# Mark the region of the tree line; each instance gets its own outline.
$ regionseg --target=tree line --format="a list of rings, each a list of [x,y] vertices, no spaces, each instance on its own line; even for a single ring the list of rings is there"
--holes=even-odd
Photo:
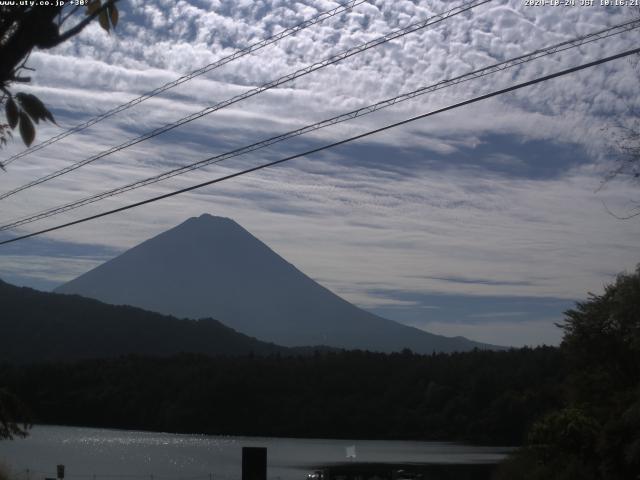
[[[163,431],[268,436],[389,439],[462,440],[486,443],[520,445],[528,428],[537,416],[560,405],[562,396],[558,387],[564,375],[564,362],[558,348],[543,347],[508,351],[477,351],[455,354],[419,355],[406,351],[395,355],[359,351],[318,353],[310,356],[269,356],[219,357],[185,354],[164,358],[129,356],[116,359],[0,367],[0,379],[28,405],[36,422]]]
[[[634,480],[640,478],[640,264],[632,274],[620,274],[615,282],[607,286],[602,295],[593,295],[565,313],[565,319],[561,326],[565,332],[561,348],[567,373],[562,383],[563,391],[562,406],[543,415],[529,429],[524,447],[503,466],[499,479],[546,480]]]
[[[0,365],[0,386],[22,400],[34,422],[177,432],[293,437],[446,440],[521,446],[497,471],[495,479],[550,480],[634,480],[640,472],[640,266],[633,273],[620,275],[601,295],[593,295],[565,313],[563,342],[560,346],[444,354],[418,355],[408,350],[392,354],[357,351],[321,351],[303,356],[292,351],[234,357],[181,354],[163,357],[135,356],[50,363]]]

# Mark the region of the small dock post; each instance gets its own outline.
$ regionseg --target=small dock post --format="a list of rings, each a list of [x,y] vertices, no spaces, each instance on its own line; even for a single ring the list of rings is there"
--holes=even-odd
[[[242,480],[267,480],[267,449],[263,447],[242,447]]]

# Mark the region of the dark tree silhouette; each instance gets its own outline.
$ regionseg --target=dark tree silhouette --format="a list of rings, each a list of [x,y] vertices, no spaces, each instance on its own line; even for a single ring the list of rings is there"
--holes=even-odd
[[[640,264],[634,273],[619,275],[615,283],[608,285],[602,295],[594,295],[565,313],[566,317],[560,327],[565,331],[561,348],[567,361],[568,375],[563,387],[565,399],[563,408],[542,417],[533,426],[529,433],[528,448],[522,450],[506,464],[497,479],[518,478],[524,480],[552,479],[617,480],[637,479],[640,472]]]
[[[599,190],[603,188],[611,181],[616,178],[624,179],[633,183],[640,187],[640,113],[635,109],[630,109],[629,116],[629,120],[617,122],[614,126],[607,129],[610,134],[610,143],[612,144],[615,162],[613,167],[607,174],[602,182]],[[626,220],[640,216],[640,199],[630,199],[627,208],[627,212],[622,214],[613,212],[608,209],[609,213],[617,218]]]
[[[32,70],[26,65],[30,54],[35,49],[50,49],[80,33],[90,22],[97,18],[104,29],[108,31],[117,25],[119,15],[115,4],[118,0],[90,0],[79,2],[67,2],[63,5],[37,5],[0,5],[0,106],[4,106],[7,123],[0,123],[0,147],[6,145],[8,139],[12,137],[12,130],[17,128],[24,143],[28,146],[33,142],[36,132],[35,124],[41,120],[54,122],[53,116],[41,100],[32,94],[14,91],[17,84],[30,82],[30,77],[24,73]],[[10,438],[21,435],[25,435],[28,427],[27,423],[19,423],[16,419],[24,415],[25,411],[17,397],[6,390],[0,389],[0,438]],[[0,168],[4,168],[0,162]]]
[[[617,178],[626,180],[640,187],[640,110],[629,100],[625,114],[616,116],[610,124],[602,129],[607,135],[614,163],[612,167],[605,176],[598,190],[604,188],[608,183]],[[626,213],[615,213],[606,208],[610,214],[617,218],[626,220],[640,216],[640,198],[630,198],[627,207]],[[635,71],[636,83],[640,80],[640,55],[634,55],[630,61]],[[630,10],[635,18],[640,16],[640,6]]]
[[[27,431],[30,427],[29,420],[29,414],[21,401],[13,394],[4,388],[0,388],[0,439],[11,439],[15,437],[23,437],[27,435]]]
[[[53,1],[48,5],[0,5],[0,89],[2,93],[0,104],[5,106],[6,123],[0,124],[0,146],[6,144],[7,140],[12,137],[11,131],[17,128],[24,143],[29,146],[35,138],[35,125],[41,120],[54,121],[53,116],[41,101],[35,95],[13,91],[16,84],[30,82],[30,77],[25,73],[31,69],[26,65],[30,54],[34,49],[50,49],[78,34],[92,21],[97,18],[101,26],[108,31],[117,25],[119,15],[115,4],[118,0],[85,0],[76,2],[67,2],[63,5],[54,5]]]

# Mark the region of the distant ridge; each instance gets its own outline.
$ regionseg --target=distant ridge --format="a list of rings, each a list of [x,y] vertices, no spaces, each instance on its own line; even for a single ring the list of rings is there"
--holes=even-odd
[[[324,345],[341,348],[391,352],[408,348],[419,353],[448,352],[493,347],[458,337],[451,338],[432,334],[385,319],[360,309],[334,294],[305,275],[231,219],[204,214],[193,218],[132,248],[124,253],[56,289],[57,293],[72,293],[118,305],[130,305],[182,318],[197,318],[212,317],[239,331],[259,339],[287,346]]]
[[[0,350],[0,362],[23,363],[66,361],[115,357],[131,354],[157,356],[169,356],[181,353],[195,353],[213,356],[238,356],[252,354],[258,355],[311,353],[312,349],[296,351],[260,341],[237,332],[213,319],[183,320],[128,306],[113,306],[91,299],[81,297],[42,292],[24,287],[16,287],[0,280],[0,336],[2,343]]]

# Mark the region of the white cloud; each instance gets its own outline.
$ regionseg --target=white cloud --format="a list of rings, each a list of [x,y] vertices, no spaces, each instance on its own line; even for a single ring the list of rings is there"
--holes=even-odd
[[[64,282],[100,265],[103,261],[102,259],[84,258],[59,258],[46,256],[32,255],[1,255],[0,260],[2,276],[21,277],[25,279],[45,280],[49,282]]]
[[[600,202],[619,210],[636,190],[619,182],[595,195],[602,171],[587,163],[552,178],[509,177],[491,171],[455,165],[462,151],[483,146],[491,134],[510,135],[522,141],[535,139],[559,145],[573,142],[594,158],[607,158],[604,126],[637,100],[637,77],[628,62],[620,61],[369,138],[366,145],[372,148],[395,147],[397,152],[389,161],[407,162],[407,151],[421,151],[425,162],[413,160],[403,173],[371,169],[360,159],[349,164],[343,149],[257,173],[203,190],[50,235],[59,240],[127,248],[192,216],[207,212],[232,217],[305,272],[354,302],[370,307],[398,301],[372,296],[372,287],[417,292],[583,298],[587,290],[599,290],[615,271],[632,268],[639,257],[638,222],[621,222],[608,215]],[[184,164],[349,110],[378,100],[624,20],[623,9],[585,8],[527,8],[518,0],[493,2],[431,29],[421,31],[204,118],[166,135],[109,157],[83,169],[2,202],[1,222],[160,172],[169,165]],[[198,5],[181,2],[131,1],[115,34],[107,35],[96,25],[54,51],[35,53],[30,61],[36,69],[32,89],[52,108],[61,125],[68,126],[92,116],[336,4],[317,0],[302,3],[217,1]],[[9,173],[0,177],[0,188],[8,190],[82,158],[359,43],[454,6],[449,2],[372,1],[356,8],[356,12],[323,23],[197,79],[11,165]],[[318,132],[311,137],[326,143],[547,72],[564,68],[631,47],[637,31],[530,64],[487,80],[465,84],[414,100],[363,119]],[[100,211],[231,171],[240,163],[234,161],[139,191],[19,230],[23,232]],[[76,274],[80,264],[57,272],[58,263],[33,256],[26,264],[31,275],[63,280]],[[521,168],[524,159],[495,145],[485,161],[495,166]],[[299,141],[248,157],[254,162],[301,151],[305,146]],[[454,283],[442,277],[490,278],[494,283]],[[16,271],[17,259],[0,256],[0,271]],[[479,340],[500,328],[498,323],[476,328]],[[40,126],[39,139],[60,133],[57,126]],[[430,158],[445,154],[449,168],[434,168]],[[539,325],[513,326],[534,335]],[[21,149],[18,141],[4,152],[9,155]]]

